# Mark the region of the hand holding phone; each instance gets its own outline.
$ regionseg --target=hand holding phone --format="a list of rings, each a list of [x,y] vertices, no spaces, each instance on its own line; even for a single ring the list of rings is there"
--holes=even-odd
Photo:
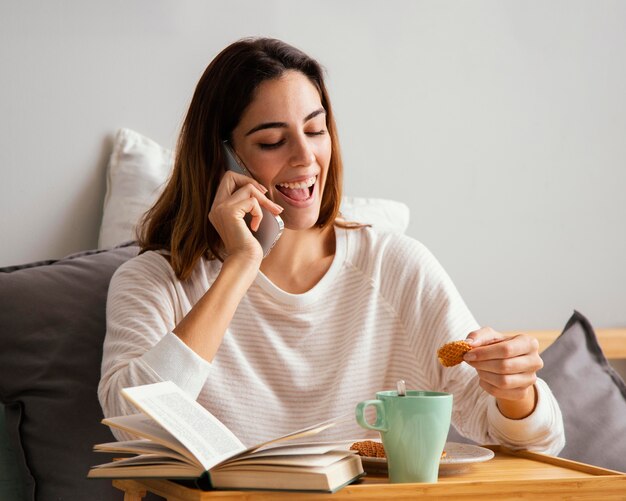
[[[263,206],[260,206],[263,216],[257,230],[252,232],[251,225],[252,216],[248,213],[244,218],[245,223],[251,231],[253,235],[259,242],[263,250],[263,256],[266,257],[281,235],[284,228],[283,220],[279,216],[275,215]],[[227,169],[254,179],[239,157],[236,154],[227,141],[222,142],[227,164]]]

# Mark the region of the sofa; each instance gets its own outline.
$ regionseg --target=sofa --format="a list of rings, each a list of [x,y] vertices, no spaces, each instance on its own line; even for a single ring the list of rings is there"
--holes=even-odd
[[[81,252],[59,259],[1,268],[0,276],[0,500],[122,500],[122,493],[105,480],[88,480],[86,476],[89,466],[107,461],[106,455],[92,452],[93,444],[115,440],[108,428],[100,423],[102,415],[96,392],[100,374],[100,363],[105,332],[105,305],[109,281],[116,268],[137,254],[138,248],[129,238],[136,220],[158,193],[171,166],[171,152],[132,131],[125,129],[118,134],[109,166],[109,178],[99,248]],[[564,414],[567,444],[560,456],[626,472],[626,385],[604,356],[590,322],[580,312],[573,312],[559,337],[542,354],[545,364],[539,375],[551,385]],[[342,209],[350,219],[369,222],[374,226],[391,231],[404,231],[408,222],[408,208],[397,202],[353,198],[344,200]],[[449,440],[464,441],[452,428]],[[150,182],[145,181],[145,170],[152,175]],[[142,186],[135,185],[140,177]]]

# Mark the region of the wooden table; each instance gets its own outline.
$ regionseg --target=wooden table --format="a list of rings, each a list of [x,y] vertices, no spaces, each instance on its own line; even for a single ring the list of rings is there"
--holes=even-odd
[[[496,453],[492,460],[472,465],[468,470],[454,475],[440,476],[438,483],[430,484],[421,483],[389,484],[386,476],[379,474],[369,474],[357,483],[347,486],[333,494],[266,491],[201,491],[187,488],[168,480],[114,480],[113,485],[125,492],[124,501],[140,501],[149,491],[164,497],[169,501],[209,501],[216,500],[227,501],[236,500],[259,501],[296,499],[321,501],[326,500],[371,500],[384,499],[401,500],[405,499],[444,500],[488,500],[507,499],[550,500],[574,499],[579,500],[626,500],[626,474],[545,455],[523,451],[514,452],[498,446],[491,446]]]

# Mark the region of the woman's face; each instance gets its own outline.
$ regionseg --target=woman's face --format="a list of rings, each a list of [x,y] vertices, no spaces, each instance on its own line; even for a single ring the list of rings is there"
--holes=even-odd
[[[331,154],[331,141],[326,125],[326,115],[316,88],[303,73],[291,70],[279,78],[265,81],[259,85],[253,100],[244,113],[231,138],[236,152],[255,179],[269,189],[267,196],[284,208],[282,215],[286,228],[296,230],[311,228],[318,219],[321,200],[327,176]]]

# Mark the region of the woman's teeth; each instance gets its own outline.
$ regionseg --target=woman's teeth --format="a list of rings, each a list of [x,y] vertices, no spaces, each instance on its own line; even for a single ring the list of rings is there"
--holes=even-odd
[[[301,189],[308,188],[314,185],[316,180],[317,176],[313,176],[303,181],[292,183],[279,183],[277,186],[290,189]]]

